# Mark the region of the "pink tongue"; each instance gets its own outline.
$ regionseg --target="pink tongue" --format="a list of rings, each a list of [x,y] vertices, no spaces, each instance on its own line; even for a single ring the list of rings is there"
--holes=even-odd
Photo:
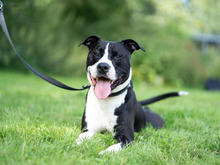
[[[101,100],[105,99],[110,95],[111,91],[111,86],[110,81],[106,80],[98,80],[96,85],[95,88],[95,93],[98,99],[103,99]]]

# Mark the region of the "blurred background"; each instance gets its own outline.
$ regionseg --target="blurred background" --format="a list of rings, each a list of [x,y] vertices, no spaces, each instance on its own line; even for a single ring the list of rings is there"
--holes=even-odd
[[[38,70],[47,74],[71,76],[85,76],[85,62],[88,51],[86,47],[77,47],[88,35],[97,35],[106,40],[118,41],[129,38],[133,39],[146,49],[146,52],[138,51],[132,55],[133,77],[134,79],[157,85],[167,85],[204,88],[206,80],[211,78],[220,79],[220,0],[166,0],[162,1],[158,0],[107,0],[103,1],[97,0],[67,0],[63,1],[59,0],[3,0],[4,6],[4,14],[12,39],[18,50],[27,61]],[[30,73],[24,65],[14,53],[1,29],[0,31],[0,70],[5,71],[9,70]]]

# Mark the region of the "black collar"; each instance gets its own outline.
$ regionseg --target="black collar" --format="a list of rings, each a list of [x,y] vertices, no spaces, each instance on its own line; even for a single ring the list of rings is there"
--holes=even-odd
[[[130,87],[130,82],[128,85],[119,91],[114,93],[112,93],[107,97],[112,97],[117,96],[121,94],[125,91]]]

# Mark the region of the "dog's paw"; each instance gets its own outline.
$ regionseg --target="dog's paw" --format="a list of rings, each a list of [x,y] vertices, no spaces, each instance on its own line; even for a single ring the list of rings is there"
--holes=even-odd
[[[112,145],[105,150],[104,150],[100,152],[99,151],[99,155],[104,155],[102,154],[109,152],[107,153],[112,152],[117,152],[121,150],[122,149],[122,145],[123,144],[120,143]]]
[[[83,132],[85,133],[81,133],[77,139],[76,142],[79,146],[85,139],[89,139],[92,138],[92,137],[94,134],[90,132]]]

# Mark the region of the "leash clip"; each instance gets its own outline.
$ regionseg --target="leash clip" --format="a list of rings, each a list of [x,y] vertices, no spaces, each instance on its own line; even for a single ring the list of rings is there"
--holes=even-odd
[[[3,11],[3,4],[1,0],[0,1],[0,11]]]

